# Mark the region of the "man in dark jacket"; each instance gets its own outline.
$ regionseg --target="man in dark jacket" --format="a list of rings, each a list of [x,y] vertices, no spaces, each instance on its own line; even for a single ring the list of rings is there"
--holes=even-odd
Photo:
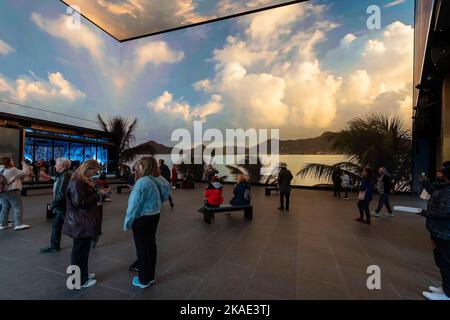
[[[332,176],[334,195],[333,193],[334,197],[336,197],[340,198],[341,196],[342,180],[341,175],[342,177],[342,170],[339,168],[337,168],[333,171]]]
[[[434,256],[435,262],[440,271],[442,279],[442,288],[429,287],[430,292],[423,292],[424,297],[430,300],[450,300],[450,166],[446,166],[441,171],[443,175],[444,183],[437,185],[427,205],[427,209],[420,212],[422,216],[426,217],[426,229],[430,232]]]
[[[60,251],[60,246],[62,231],[66,210],[66,197],[67,187],[72,175],[72,171],[70,171],[71,165],[71,161],[65,158],[58,158],[55,163],[55,169],[57,173],[56,180],[54,184],[53,200],[48,207],[53,213],[52,231],[50,245],[47,247],[40,250],[41,253],[55,252]]]
[[[171,172],[168,166],[166,165],[165,164],[163,159],[159,159],[159,165],[161,173],[161,176],[167,180],[170,184],[171,178]],[[172,207],[173,209],[174,205],[173,201],[170,194],[169,196],[169,202],[171,207]]]
[[[279,210],[284,210],[289,211],[289,205],[291,186],[291,182],[293,178],[293,176],[291,172],[287,169],[286,163],[281,163],[280,166],[280,171],[278,175],[278,179],[277,183],[279,188],[280,198],[280,204]],[[284,199],[286,199],[286,205],[284,205]]]

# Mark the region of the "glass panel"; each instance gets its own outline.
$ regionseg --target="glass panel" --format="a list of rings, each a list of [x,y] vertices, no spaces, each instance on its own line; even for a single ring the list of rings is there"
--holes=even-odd
[[[106,147],[98,146],[97,153],[97,161],[103,165],[108,162],[108,150]]]
[[[20,138],[20,130],[16,129],[0,127],[0,156],[5,156],[12,157],[14,161],[18,166],[19,160]]]
[[[52,140],[36,138],[35,160],[36,161],[45,160],[43,161],[48,162],[53,159],[52,158],[53,155]]]
[[[85,148],[84,157],[84,161],[92,159],[97,159],[96,148],[96,146],[94,145],[87,145],[86,143]]]
[[[75,161],[83,162],[84,161],[83,148],[83,144],[81,143],[76,143],[72,142],[70,145],[70,160]]]
[[[36,139],[32,138],[26,138],[25,142],[24,151],[24,159],[30,161],[30,162],[34,162],[34,140]]]
[[[54,150],[54,154],[55,160],[58,158],[69,158],[69,142],[61,141],[55,141]]]

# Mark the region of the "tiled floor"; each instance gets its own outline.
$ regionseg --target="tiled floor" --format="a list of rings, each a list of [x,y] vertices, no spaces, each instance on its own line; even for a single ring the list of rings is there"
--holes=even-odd
[[[157,236],[158,246],[157,283],[144,291],[131,286],[132,273],[127,270],[135,255],[131,232],[121,231],[128,193],[113,195],[113,202],[105,204],[103,235],[90,257],[90,271],[97,273],[98,286],[82,291],[71,291],[66,288],[65,268],[69,263],[71,240],[64,236],[62,252],[43,255],[38,253],[40,247],[46,246],[50,235],[50,221],[45,221],[45,205],[52,196],[36,191],[24,199],[26,223],[33,225],[29,231],[0,231],[0,299],[421,299],[421,293],[429,284],[439,285],[439,274],[434,264],[428,235],[424,227],[424,219],[419,216],[399,213],[393,218],[374,218],[371,226],[355,223],[356,200],[338,200],[325,191],[294,190],[291,197],[292,209],[288,214],[277,211],[278,195],[264,196],[264,189],[255,187],[253,191],[254,221],[244,221],[242,213],[218,214],[211,225],[205,224],[197,210],[202,201],[201,190],[174,190],[173,197],[176,205],[175,209],[165,208],[161,218]],[[368,276],[366,270],[369,265],[378,265],[381,269],[381,290],[368,290],[366,284]],[[424,206],[421,202],[408,196],[395,196],[392,203],[402,205]],[[225,197],[230,198],[232,191],[231,186],[225,186]]]

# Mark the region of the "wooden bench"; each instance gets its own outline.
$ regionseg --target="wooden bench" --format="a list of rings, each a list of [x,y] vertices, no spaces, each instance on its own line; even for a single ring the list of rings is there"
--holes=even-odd
[[[53,189],[53,184],[50,184],[46,182],[45,183],[41,183],[35,182],[37,183],[30,183],[24,184],[22,189],[21,191],[21,195],[23,196],[27,196],[29,190],[36,190]]]
[[[265,188],[265,196],[270,196],[272,191],[279,192],[279,187],[275,186],[269,186]]]
[[[253,216],[253,209],[252,205],[237,206],[227,205],[229,206],[215,207],[204,206],[203,215],[204,213],[204,222],[211,224],[211,219],[213,219],[215,213],[225,213],[237,211],[244,211],[244,217],[249,220],[252,220]]]
[[[120,194],[122,193],[122,189],[131,189],[130,185],[118,185],[117,188],[117,193]]]

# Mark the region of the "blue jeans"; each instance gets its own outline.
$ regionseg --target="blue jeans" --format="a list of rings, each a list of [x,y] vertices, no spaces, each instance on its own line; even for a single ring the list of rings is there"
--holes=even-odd
[[[13,210],[14,222],[15,226],[23,225],[23,205],[21,195],[19,190],[15,190],[13,191],[8,191],[0,195],[0,206],[1,204],[0,222],[1,226],[7,226],[9,218],[9,212],[11,208]]]

